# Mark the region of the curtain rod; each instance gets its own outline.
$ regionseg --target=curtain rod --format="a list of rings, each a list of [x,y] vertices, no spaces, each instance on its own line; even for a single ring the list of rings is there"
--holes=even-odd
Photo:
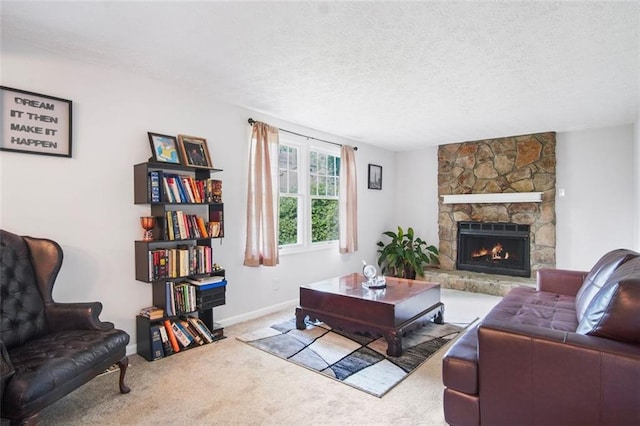
[[[331,144],[339,146],[342,146],[342,144],[334,142],[305,135],[299,133],[284,129],[279,128],[279,131],[281,131],[292,134],[309,139],[311,139]],[[253,119],[249,117],[248,122],[251,126],[252,125],[257,122]],[[354,151],[357,151],[358,149],[357,147],[353,147]]]

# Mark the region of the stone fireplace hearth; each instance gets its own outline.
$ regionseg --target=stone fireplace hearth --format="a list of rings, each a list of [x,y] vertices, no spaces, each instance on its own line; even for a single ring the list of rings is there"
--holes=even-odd
[[[532,278],[537,270],[547,267],[555,267],[556,258],[555,243],[555,193],[556,181],[555,132],[535,134],[442,145],[438,148],[439,244],[441,269],[438,274],[456,270],[458,223],[467,221],[490,222],[507,222],[530,226],[530,266]],[[542,193],[540,202],[468,203],[445,204],[441,196],[457,194],[495,194],[533,191]]]

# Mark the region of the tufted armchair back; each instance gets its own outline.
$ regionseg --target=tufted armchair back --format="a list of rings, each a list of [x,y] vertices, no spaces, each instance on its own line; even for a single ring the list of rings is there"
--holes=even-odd
[[[45,301],[38,283],[38,269],[34,266],[31,250],[25,238],[0,229],[0,338],[7,349],[22,345],[31,340],[44,336],[48,331],[45,310]],[[56,250],[52,250],[47,263],[58,262],[57,268],[53,267],[54,279],[61,262],[61,253],[56,257]]]

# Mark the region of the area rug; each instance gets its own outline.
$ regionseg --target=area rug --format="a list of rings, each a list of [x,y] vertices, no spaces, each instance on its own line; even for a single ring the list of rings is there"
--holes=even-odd
[[[458,325],[430,323],[402,337],[403,351],[401,357],[386,356],[387,344],[385,338],[373,338],[362,335],[335,330],[323,323],[306,321],[308,327],[304,330],[296,330],[295,317],[289,320],[236,337],[241,341],[281,358],[319,373],[377,397],[381,397],[403,380],[447,343],[456,337],[465,328]]]

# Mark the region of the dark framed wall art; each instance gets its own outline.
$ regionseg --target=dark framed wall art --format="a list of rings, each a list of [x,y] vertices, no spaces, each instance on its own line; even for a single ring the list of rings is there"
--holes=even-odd
[[[65,99],[7,87],[0,85],[0,150],[53,156],[72,157],[72,101]]]
[[[368,189],[372,189],[381,190],[382,188],[382,166],[372,164],[368,164]]]
[[[213,168],[212,162],[210,157],[206,139],[198,137],[183,135],[178,135],[179,147],[184,161],[184,165],[194,167]]]

